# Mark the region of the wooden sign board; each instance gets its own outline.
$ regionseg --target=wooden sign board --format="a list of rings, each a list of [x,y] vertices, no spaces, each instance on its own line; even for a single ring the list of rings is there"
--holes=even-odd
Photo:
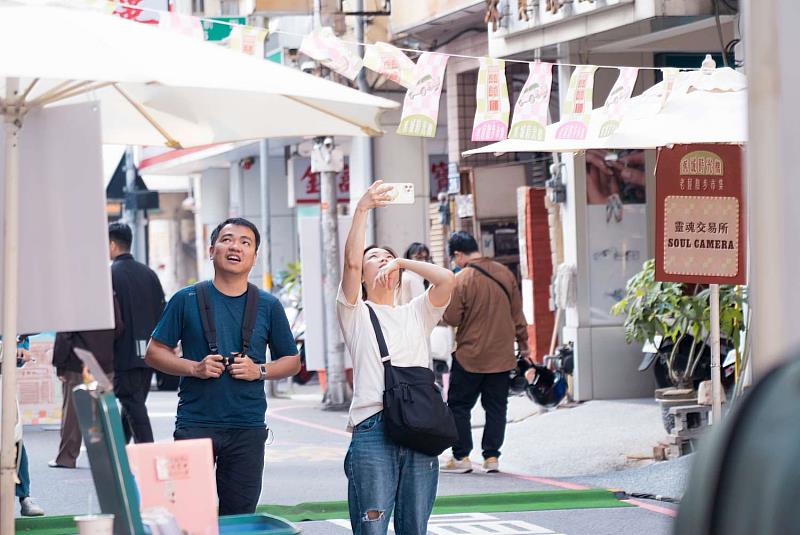
[[[657,203],[655,276],[657,281],[713,284],[744,284],[746,280],[746,249],[742,168],[742,146],[726,144],[694,144],[659,148],[656,170],[656,199]]]

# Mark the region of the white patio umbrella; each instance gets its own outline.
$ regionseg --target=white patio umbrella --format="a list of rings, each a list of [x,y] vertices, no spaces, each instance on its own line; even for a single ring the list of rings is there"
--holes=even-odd
[[[671,144],[694,143],[744,143],[747,139],[747,102],[746,79],[744,75],[729,68],[721,68],[706,72],[702,71],[682,72],[677,75],[672,91],[662,109],[662,97],[666,87],[663,81],[650,88],[642,94],[629,100],[625,109],[625,114],[617,130],[608,137],[600,137],[599,133],[608,116],[605,106],[592,110],[587,139],[579,140],[556,139],[556,133],[563,123],[559,122],[547,126],[544,141],[505,140],[465,152],[464,155],[483,153],[528,152],[573,152],[591,149],[628,149],[632,148],[649,149]]]
[[[19,133],[29,112],[43,107],[82,101],[99,101],[103,142],[112,144],[165,145],[175,148],[271,137],[325,135],[376,135],[381,130],[377,119],[382,110],[397,107],[396,103],[376,97],[270,62],[232,52],[221,47],[91,10],[19,0],[0,0],[0,111],[5,123],[5,166],[3,338],[12,349],[17,332],[18,264],[18,229]],[[13,440],[5,440],[14,433],[15,358],[5,358],[2,367],[2,453],[0,457],[0,533],[13,532]]]

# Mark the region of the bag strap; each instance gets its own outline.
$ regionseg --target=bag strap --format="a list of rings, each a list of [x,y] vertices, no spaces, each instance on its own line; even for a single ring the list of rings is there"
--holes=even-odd
[[[203,281],[195,284],[195,288],[204,336],[208,344],[211,354],[219,354],[217,343],[213,311],[209,291],[210,281]],[[242,353],[246,354],[249,348],[257,317],[259,294],[258,288],[251,283],[248,285],[244,316],[241,329],[242,343]]]
[[[500,281],[490,274],[484,269],[474,264],[467,264],[466,267],[474,269],[487,277],[493,281],[502,289],[508,300],[510,305],[512,304],[512,300],[510,292],[508,290]]]
[[[248,283],[247,295],[244,315],[241,332],[242,340],[242,353],[246,354],[250,347],[250,343],[254,329],[257,317],[259,294],[258,288],[253,283]]]
[[[390,358],[387,345],[385,341],[379,321],[376,314],[371,306],[365,303],[366,306],[369,312],[370,318],[378,343],[381,358],[383,362],[388,362]]]
[[[217,343],[215,325],[213,313],[211,306],[209,290],[210,281],[201,281],[194,285],[203,332],[206,340],[209,347],[210,353],[214,355],[219,354]]]

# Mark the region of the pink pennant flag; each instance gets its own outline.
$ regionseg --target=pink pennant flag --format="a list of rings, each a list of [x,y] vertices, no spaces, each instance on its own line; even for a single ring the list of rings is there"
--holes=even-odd
[[[607,115],[607,119],[600,128],[599,135],[602,138],[607,137],[614,133],[618,127],[624,114],[624,108],[632,93],[638,74],[638,68],[634,67],[623,67],[619,69],[620,73],[605,102],[605,110]]]
[[[497,59],[484,57],[480,61],[481,65],[479,71],[476,92],[476,108],[471,141],[498,141],[507,138],[510,110],[510,106],[505,74],[505,61]]]
[[[358,54],[335,36],[331,27],[324,27],[315,30],[303,38],[300,49],[301,52],[318,61],[324,66],[351,80],[355,79],[364,64]]]
[[[246,26],[234,26],[228,38],[228,42],[229,48],[258,58],[263,60],[265,53],[265,40],[268,34],[268,29]]]
[[[166,8],[166,3],[162,0],[118,0],[116,8],[113,12],[113,15],[126,19],[147,24],[158,24],[159,20],[159,16]]]
[[[363,62],[364,66],[377,73],[407,88],[412,88],[414,81],[414,76],[415,64],[404,52],[389,44],[382,42],[375,43],[377,44],[367,46]]]
[[[508,139],[517,139],[537,141],[543,141],[545,137],[545,131],[547,123],[552,81],[552,70],[553,64],[540,62],[530,63],[530,72],[527,80],[521,91],[514,108],[513,121]]]
[[[415,80],[412,88],[408,90],[405,97],[401,121],[396,133],[403,135],[425,137],[434,137],[438,120],[440,94],[443,86],[446,66],[449,55],[425,52],[418,59],[414,75]]]
[[[159,22],[159,28],[168,31],[196,39],[204,40],[204,32],[199,18],[171,12],[162,13]]]
[[[562,114],[562,124],[556,132],[556,139],[571,139],[580,140],[585,139],[588,131],[588,124],[591,117],[594,76],[597,66],[589,65],[581,65],[576,68],[571,77]]]
[[[663,75],[664,91],[663,89],[659,111],[664,107],[672,92],[679,70],[678,68],[663,68],[661,71]]]

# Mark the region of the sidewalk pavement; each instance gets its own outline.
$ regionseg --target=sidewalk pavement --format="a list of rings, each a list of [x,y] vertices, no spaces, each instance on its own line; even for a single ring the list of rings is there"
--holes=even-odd
[[[690,458],[685,457],[674,461],[656,462],[652,459],[653,446],[666,437],[658,404],[653,399],[596,400],[552,410],[542,409],[524,396],[509,398],[508,424],[501,460],[501,471],[546,478],[556,478],[566,482],[602,488],[618,488],[626,491],[678,498],[682,495],[690,465]],[[484,417],[479,403],[473,413],[473,437],[476,448],[471,455],[472,461],[480,461],[480,441]]]

